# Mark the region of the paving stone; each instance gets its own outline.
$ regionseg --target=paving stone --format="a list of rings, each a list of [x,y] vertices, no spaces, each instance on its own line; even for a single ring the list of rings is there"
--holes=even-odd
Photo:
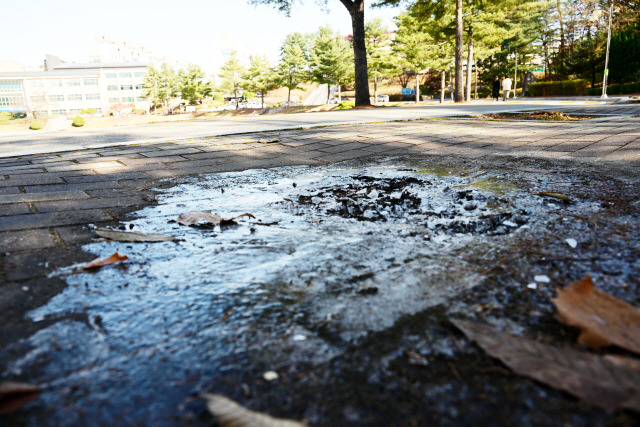
[[[90,197],[87,194],[81,191],[59,191],[57,192],[27,193],[23,193],[10,195],[6,195],[0,198],[0,204],[19,203],[63,200],[86,199]]]
[[[85,210],[43,213],[11,216],[4,217],[0,224],[0,231],[24,230],[29,229],[45,228],[55,226],[78,224],[83,224],[102,221],[108,221],[112,219],[107,213],[99,209],[94,209],[90,210]]]
[[[23,175],[18,178],[14,177],[10,179],[6,180],[0,180],[0,187],[10,187],[30,185],[56,184],[63,183],[62,179],[58,177],[43,173],[44,174],[28,175]]]
[[[150,203],[143,200],[138,196],[126,196],[122,197],[102,198],[79,200],[68,200],[49,202],[38,202],[34,203],[36,210],[41,213],[67,211],[73,211],[91,209],[130,206],[142,206],[147,205]]]
[[[163,149],[160,151],[154,151],[153,154],[147,153],[148,155],[153,157],[172,156],[177,156],[181,155],[188,154],[202,153],[204,151],[195,147],[190,147],[192,148],[186,147],[188,148],[175,148]]]
[[[78,177],[71,177],[64,179],[70,183],[87,183],[112,180],[115,181],[125,179],[143,179],[149,177],[142,172],[129,172],[131,173],[109,174],[88,176]]]
[[[15,203],[13,204],[0,204],[0,216],[7,216],[14,215],[27,214],[31,212],[27,203],[19,204]]]
[[[0,233],[0,252],[4,253],[11,252],[39,249],[54,247],[58,244],[55,239],[47,229],[37,229],[35,230],[30,230],[10,232],[4,232]]]
[[[83,191],[101,189],[122,188],[122,185],[114,181],[100,181],[102,182],[97,182],[74,184],[57,184],[37,186],[23,186],[24,190],[28,193],[59,192],[60,191]]]
[[[0,195],[11,194],[15,194],[20,193],[20,191],[18,187],[1,187],[0,190]]]
[[[87,226],[73,226],[69,227],[58,227],[54,228],[54,231],[63,243],[68,246],[83,244],[90,242],[94,238],[98,238],[94,231]]]
[[[136,166],[154,164],[160,163],[183,162],[187,160],[186,158],[179,156],[163,156],[159,157],[154,157],[135,159],[124,159],[119,162],[127,166]]]
[[[99,171],[103,169],[114,168],[123,168],[123,164],[116,161],[105,161],[101,162],[91,162],[73,163],[68,165],[47,167],[47,171],[52,172],[60,172],[82,170],[94,170]]]

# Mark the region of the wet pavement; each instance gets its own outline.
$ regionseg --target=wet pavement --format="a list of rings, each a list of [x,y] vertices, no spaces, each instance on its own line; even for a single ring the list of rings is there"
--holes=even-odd
[[[562,393],[516,375],[482,353],[449,323],[450,319],[480,319],[517,334],[563,346],[573,345],[577,332],[557,322],[550,300],[556,289],[591,273],[598,288],[639,307],[638,179],[633,163],[624,166],[529,158],[420,156],[381,155],[333,164],[276,166],[161,180],[145,185],[118,180],[120,191],[130,187],[137,204],[104,206],[110,216],[51,226],[44,232],[5,232],[4,237],[23,236],[23,240],[5,240],[3,318],[0,379],[23,380],[48,387],[38,400],[5,420],[15,425],[212,425],[198,393],[222,393],[252,408],[318,425],[557,425],[638,425],[638,417],[630,412],[605,413]],[[99,240],[92,230],[95,225],[176,236],[174,242],[124,243]],[[191,210],[210,210],[228,218],[247,212],[255,215],[224,226],[182,226],[171,220]],[[117,251],[127,254],[128,261],[93,272],[82,272],[78,263]],[[27,201],[38,212],[76,202],[35,200]],[[106,198],[106,188],[85,190],[81,203]],[[29,239],[46,243],[46,234],[65,244],[29,250]],[[537,194],[546,190],[570,196],[571,203]],[[278,378],[268,382],[262,374],[277,371]],[[550,282],[534,280],[544,274]]]

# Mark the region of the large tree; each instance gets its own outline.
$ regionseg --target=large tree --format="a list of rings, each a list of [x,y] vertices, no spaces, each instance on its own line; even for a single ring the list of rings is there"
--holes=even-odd
[[[250,64],[249,68],[243,77],[245,89],[254,92],[260,92],[262,104],[262,108],[264,108],[264,100],[265,92],[275,87],[275,78],[271,69],[268,57],[265,55],[252,55],[250,58]]]
[[[212,91],[211,85],[204,82],[205,74],[203,70],[198,65],[190,65],[187,70],[180,73],[180,79],[181,97],[192,105],[201,103],[204,98],[211,95]]]
[[[392,55],[391,44],[391,33],[387,27],[380,18],[377,18],[366,22],[365,27],[367,54],[367,61],[369,78],[373,80],[374,86],[374,100],[377,100],[378,93],[377,92],[378,79],[397,75],[400,70],[397,63]]]
[[[236,103],[236,109],[238,109],[239,101],[238,90],[242,89],[243,77],[245,73],[245,68],[238,59],[235,51],[234,50],[221,68],[218,75],[222,80],[221,89],[228,92],[233,92]]]
[[[291,103],[291,91],[297,89],[301,88],[301,84],[309,78],[308,40],[302,33],[292,33],[287,35],[281,48],[280,59],[275,71],[277,79],[276,84],[280,87],[288,87],[288,103]]]
[[[355,70],[355,87],[356,93],[355,100],[356,106],[370,105],[370,99],[368,81],[367,56],[365,38],[365,21],[364,16],[365,0],[340,0],[349,13],[351,18],[353,35],[353,47]],[[276,6],[280,10],[288,14],[292,6],[297,0],[248,0],[253,4],[271,4]],[[325,4],[328,0],[323,0]]]
[[[340,99],[340,89],[341,85],[351,84],[353,80],[353,69],[351,65],[353,58],[349,43],[337,34],[329,27],[321,27],[313,37],[312,44],[310,51],[311,66],[311,73],[313,80],[319,83],[328,85],[327,98],[327,103],[330,96],[331,85],[338,85],[338,96]]]

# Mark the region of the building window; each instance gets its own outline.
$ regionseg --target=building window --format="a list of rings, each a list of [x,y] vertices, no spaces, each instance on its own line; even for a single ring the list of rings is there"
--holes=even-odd
[[[42,111],[37,111],[37,113],[36,113],[38,117],[48,116],[48,111],[46,110],[40,110]]]
[[[120,78],[124,78],[131,77],[131,73],[129,72],[121,72],[119,75]]]
[[[17,80],[14,81],[10,80],[8,81],[0,81],[0,93],[7,93],[18,92],[18,93],[22,92],[22,88],[21,81]]]
[[[96,94],[98,93],[94,94],[86,94],[85,96],[85,100],[99,100],[100,98],[100,94]]]
[[[83,109],[70,109],[67,111],[71,114],[80,114],[82,110]]]
[[[135,72],[134,74],[134,78],[135,77],[143,78],[146,77],[146,73],[144,72]]]
[[[45,102],[45,97],[41,95],[42,96],[32,96],[31,98],[31,102],[34,103],[40,103]]]
[[[36,88],[40,88],[44,86],[44,84],[42,80],[30,80],[29,83],[30,87]]]
[[[144,89],[144,85],[142,84],[137,84],[139,85],[135,85],[135,89],[137,90],[141,90]]]
[[[102,114],[102,112],[101,108],[93,108],[96,110],[96,114]]]
[[[66,113],[64,109],[58,109],[56,110],[52,110],[52,114],[55,115],[65,115]]]
[[[122,97],[121,100],[122,102],[129,103],[133,102],[134,97]]]
[[[63,85],[63,81],[59,79],[53,79],[47,81],[47,86],[51,88],[60,87],[64,86]]]
[[[67,80],[66,81],[66,86],[71,86],[69,87],[76,86],[80,86],[80,80],[78,79],[69,79]]]
[[[49,100],[52,102],[64,102],[64,95],[49,95]]]
[[[118,98],[109,98],[109,103],[115,104],[113,103],[118,103]]]
[[[111,79],[115,79],[116,77],[116,73],[107,73],[105,74],[106,78]]]
[[[117,91],[118,89],[117,85],[108,85],[107,90],[112,91]]]
[[[133,90],[133,85],[122,85],[121,84],[120,89],[124,91],[125,90]]]
[[[136,97],[135,100],[136,98],[136,102],[144,102],[145,100],[145,98],[141,97]]]
[[[87,86],[97,86],[98,84],[98,79],[84,79],[84,85]]]
[[[82,101],[82,94],[69,94],[71,95],[67,95],[67,100],[70,101]]]

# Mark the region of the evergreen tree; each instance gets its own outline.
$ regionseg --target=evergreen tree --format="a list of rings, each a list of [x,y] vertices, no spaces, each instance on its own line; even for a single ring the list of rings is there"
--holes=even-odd
[[[330,89],[333,84],[338,85],[338,97],[341,98],[340,91],[341,85],[350,84],[353,82],[353,55],[351,50],[349,44],[329,27],[321,27],[313,38],[312,47],[310,51],[311,67],[311,73],[313,80],[319,83],[328,85],[327,102],[330,96]]]
[[[192,105],[201,103],[204,98],[211,95],[212,90],[210,84],[204,82],[205,74],[198,65],[190,65],[187,70],[181,73],[180,78],[181,97]]]
[[[178,75],[173,68],[166,63],[163,63],[160,70],[158,82],[158,96],[167,109],[169,108],[169,101],[173,98],[179,96],[180,92]]]
[[[222,66],[218,75],[222,80],[221,89],[227,92],[233,93],[236,101],[236,110],[239,106],[238,90],[242,89],[243,81],[243,77],[245,74],[245,68],[238,59],[235,50],[227,60],[223,66]]]
[[[162,104],[162,100],[160,97],[158,88],[160,80],[160,73],[154,65],[150,64],[147,69],[147,72],[143,84],[144,86],[143,97],[149,100],[154,107],[154,111],[156,111],[158,106]]]
[[[276,69],[277,83],[280,87],[288,87],[288,103],[291,103],[291,91],[297,89],[301,89],[300,85],[309,78],[308,42],[305,36],[300,33],[292,33],[287,36],[281,48],[280,61]]]
[[[391,38],[389,29],[383,23],[381,19],[377,18],[369,21],[365,24],[365,37],[367,52],[367,59],[369,78],[373,80],[374,86],[374,100],[377,100],[378,93],[377,88],[378,79],[397,75],[400,70],[396,61],[394,61],[391,48]]]
[[[275,88],[275,78],[271,69],[267,56],[255,55],[257,56],[250,56],[250,67],[244,75],[243,77],[244,83],[243,85],[245,89],[255,92],[261,92],[262,108],[264,108],[264,98],[265,92]]]

